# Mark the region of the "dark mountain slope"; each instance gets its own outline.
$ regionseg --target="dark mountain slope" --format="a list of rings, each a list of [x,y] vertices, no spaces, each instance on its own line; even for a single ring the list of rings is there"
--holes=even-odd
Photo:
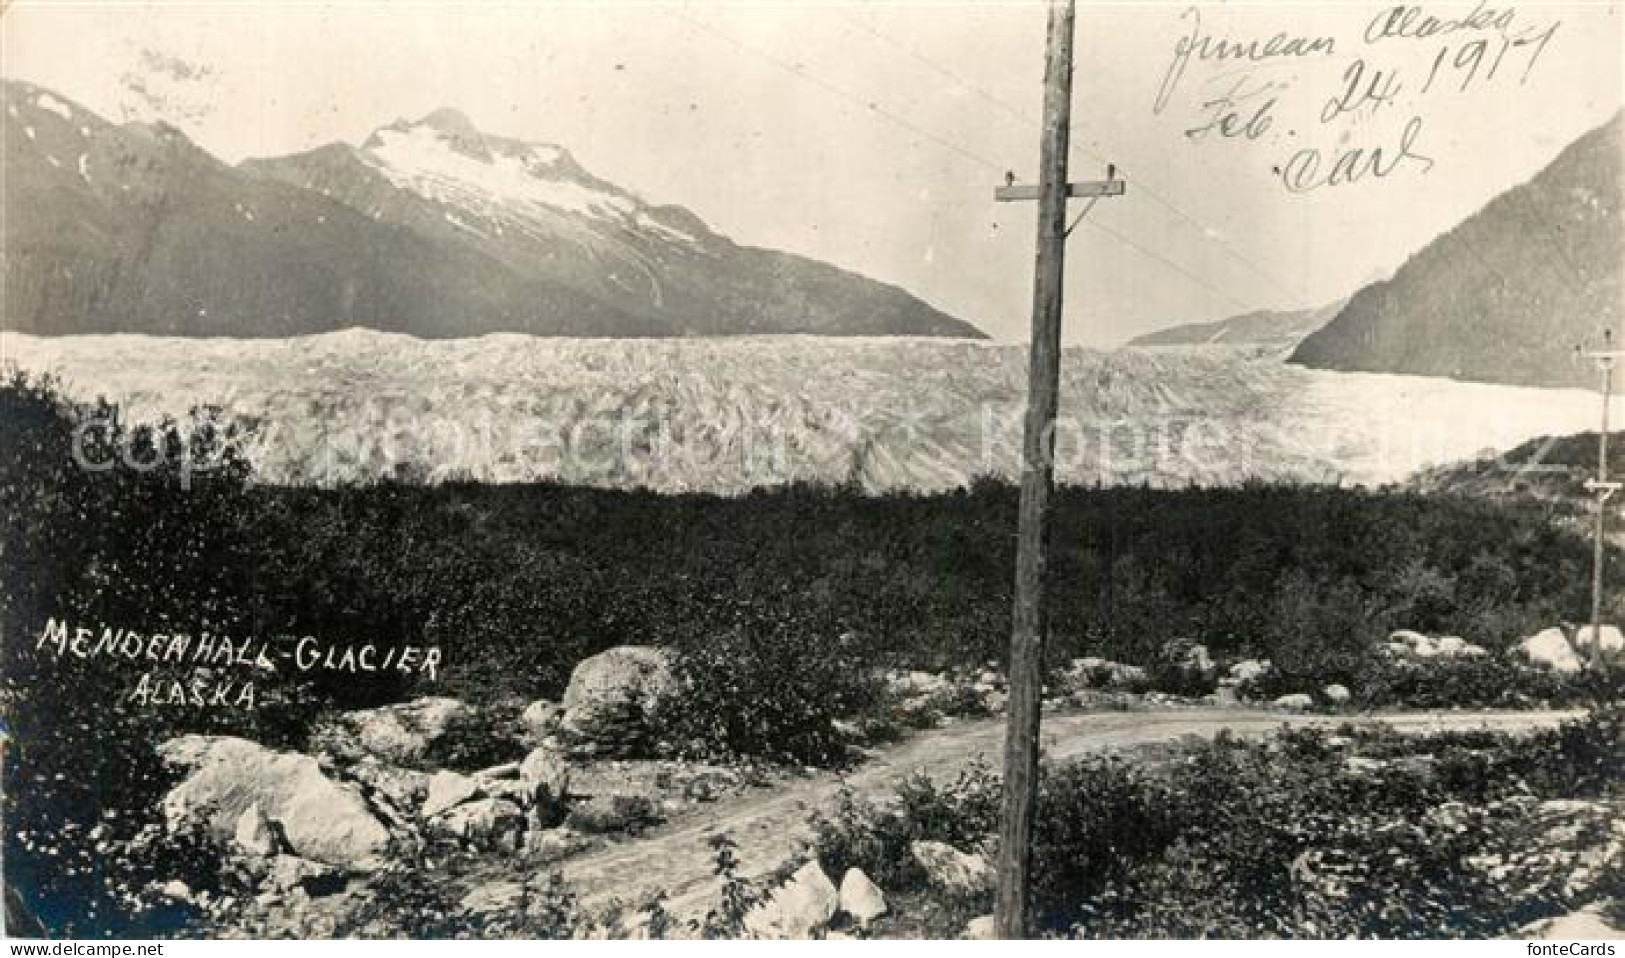
[[[1362,288],[1328,326],[1304,339],[1291,361],[1320,368],[1406,373],[1525,385],[1560,386],[1591,385],[1595,375],[1589,364],[1575,362],[1575,346],[1596,343],[1604,326],[1618,327],[1621,309],[1621,266],[1625,225],[1621,210],[1621,116],[1578,139],[1533,179],[1497,197],[1476,214],[1417,253],[1389,280]]]
[[[363,327],[436,339],[504,332],[583,336],[650,336],[766,333],[982,335],[895,287],[799,257],[739,247],[712,233],[686,210],[651,206],[587,173],[561,150],[484,136],[450,110],[380,130],[362,150],[337,144],[296,157],[232,167],[217,161],[168,125],[115,125],[41,88],[10,81],[0,85],[4,103],[4,328],[47,335],[120,332],[191,336],[273,337]]]

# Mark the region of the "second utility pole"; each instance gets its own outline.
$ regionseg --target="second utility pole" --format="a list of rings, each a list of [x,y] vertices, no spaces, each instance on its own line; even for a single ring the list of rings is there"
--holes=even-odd
[[[1609,499],[1621,488],[1621,483],[1609,480],[1608,450],[1609,446],[1609,419],[1614,364],[1625,353],[1612,349],[1612,330],[1604,330],[1604,350],[1588,352],[1596,362],[1601,373],[1601,391],[1602,399],[1601,426],[1598,437],[1597,477],[1586,481],[1585,488],[1596,496],[1596,513],[1594,518],[1592,584],[1590,667],[1601,670],[1604,666],[1601,627],[1606,556],[1606,518]]]

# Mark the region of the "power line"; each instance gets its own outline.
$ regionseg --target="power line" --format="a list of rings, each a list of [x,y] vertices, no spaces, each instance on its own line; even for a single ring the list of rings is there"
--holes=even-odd
[[[1039,121],[1029,113],[974,83],[903,42],[892,37],[853,15],[841,14],[843,20],[903,53],[939,75],[971,91],[1011,116],[1035,128],[1039,127]],[[1261,279],[1290,294],[1294,291],[1270,273],[1258,266],[1232,246],[1215,236],[1213,228],[1198,220],[1141,178],[1135,176],[1135,189],[1193,228],[1203,240],[1219,246],[1234,259]],[[1082,152],[1098,163],[1112,162],[1093,151],[1073,143],[1071,149]]]
[[[964,158],[996,172],[1001,172],[1003,168],[999,163],[968,150],[949,140],[866,98],[820,78],[801,65],[790,62],[747,44],[679,10],[666,10],[670,15],[712,36],[812,83],[827,91],[862,107]]]
[[[681,10],[664,8],[663,12],[691,27],[814,85],[828,93],[855,104],[929,142],[987,170],[1002,173],[1007,167],[924,127],[866,97],[824,79],[800,64],[793,63],[744,42]],[[1246,303],[1227,293],[1180,264],[1094,219],[1086,219],[1084,224],[1113,238],[1142,255],[1167,267],[1208,293],[1242,310],[1250,308]],[[971,90],[976,88],[962,80],[957,80]]]

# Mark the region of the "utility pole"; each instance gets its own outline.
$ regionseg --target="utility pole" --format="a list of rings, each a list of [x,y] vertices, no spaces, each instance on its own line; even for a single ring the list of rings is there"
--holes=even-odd
[[[1051,502],[1054,480],[1054,424],[1057,412],[1067,207],[1068,196],[1092,197],[1123,195],[1124,184],[1111,177],[1101,182],[1074,184],[1067,183],[1075,0],[1049,0],[1039,184],[1035,187],[1015,185],[1012,174],[994,194],[997,201],[1038,200],[1037,243],[1029,366],[1029,391],[1024,433],[1008,699],[995,920],[997,938],[1025,938],[1033,821],[1036,804],[1043,659],[1048,620],[1045,587]]]
[[[1604,349],[1587,353],[1597,364],[1600,371],[1602,402],[1596,477],[1585,482],[1585,488],[1596,496],[1593,551],[1590,665],[1599,669],[1603,666],[1601,629],[1604,568],[1606,560],[1605,536],[1607,502],[1622,484],[1608,480],[1608,457],[1610,408],[1614,364],[1625,352],[1611,349],[1612,330],[1604,330]]]

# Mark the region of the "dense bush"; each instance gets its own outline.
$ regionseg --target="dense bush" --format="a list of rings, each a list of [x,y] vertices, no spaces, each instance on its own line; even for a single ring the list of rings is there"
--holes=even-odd
[[[1137,763],[1093,756],[1044,769],[1034,835],[1032,922],[1049,933],[1120,937],[1477,937],[1497,935],[1618,888],[1624,863],[1617,857],[1578,888],[1571,883],[1589,848],[1606,846],[1615,806],[1587,804],[1586,799],[1618,799],[1625,774],[1625,713],[1612,708],[1548,732],[1519,737],[1485,731],[1410,737],[1383,728],[1287,729],[1266,740],[1219,739],[1174,747],[1162,760]],[[867,805],[844,795],[828,813],[814,818],[815,852],[829,870],[860,866],[889,890],[905,894],[924,880],[908,853],[909,841],[926,838],[990,852],[997,826],[998,777],[980,767],[944,788],[922,778],[906,782],[892,802]]]
[[[848,761],[848,738],[836,728],[836,720],[873,713],[883,700],[884,684],[868,663],[867,644],[853,633],[830,633],[808,623],[779,619],[766,610],[713,635],[692,637],[680,644],[674,670],[678,691],[660,701],[652,724],[676,753],[701,760],[763,759],[800,765],[837,766]]]
[[[183,490],[174,473],[83,473],[68,455],[73,419],[46,386],[19,380],[4,388],[8,448],[22,450],[0,465],[0,490],[10,523],[6,551],[8,647],[19,646],[53,615],[156,628],[170,623],[257,636],[314,635],[326,640],[440,646],[447,657],[442,690],[481,699],[560,694],[576,661],[612,645],[705,643],[772,612],[774,639],[822,646],[849,632],[862,636],[869,663],[931,669],[1000,660],[1007,644],[1016,490],[991,480],[946,494],[865,496],[853,489],[792,486],[733,498],[531,485],[377,485],[328,489],[246,486],[239,465],[208,473]],[[1149,665],[1170,636],[1189,636],[1220,655],[1249,653],[1322,681],[1347,681],[1359,671],[1368,639],[1400,626],[1454,632],[1499,649],[1535,625],[1584,617],[1589,554],[1583,539],[1554,528],[1535,505],[1320,487],[1253,485],[1231,489],[1068,488],[1057,493],[1051,567],[1053,661],[1089,654]],[[399,698],[420,681],[395,673],[313,675],[314,694],[358,706]]]

